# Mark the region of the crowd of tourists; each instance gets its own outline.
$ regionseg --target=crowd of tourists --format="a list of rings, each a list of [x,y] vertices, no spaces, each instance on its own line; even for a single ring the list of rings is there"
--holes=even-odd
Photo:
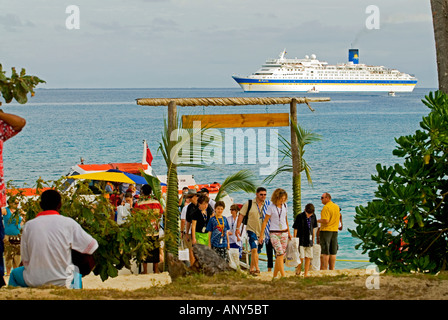
[[[314,205],[310,203],[305,206],[305,210],[294,218],[292,227],[293,235],[288,220],[287,191],[278,187],[272,194],[270,200],[267,199],[267,189],[260,186],[256,191],[256,196],[242,205],[233,204],[230,208],[231,216],[223,217],[225,203],[221,201],[216,202],[209,198],[208,190],[204,189],[200,191],[185,189],[179,202],[181,213],[181,235],[182,243],[189,251],[189,263],[194,263],[193,245],[197,243],[207,245],[228,261],[230,248],[238,249],[241,258],[243,246],[243,238],[247,238],[250,251],[250,263],[249,274],[256,276],[260,273],[259,262],[259,256],[265,244],[268,261],[268,272],[273,268],[273,276],[285,276],[285,267],[284,263],[288,242],[293,238],[297,238],[299,245],[297,249],[300,262],[296,268],[296,274],[300,275],[304,268],[304,276],[308,276],[312,259],[318,260],[319,270],[335,269],[336,256],[338,248],[337,236],[342,227],[342,217],[339,206],[332,201],[329,193],[322,194],[321,199],[323,206],[320,219],[316,218]]]
[[[188,249],[189,263],[194,265],[193,245],[200,244],[208,246],[229,263],[231,248],[241,259],[243,252],[243,239],[247,243],[250,254],[249,274],[255,276],[260,273],[259,260],[260,253],[265,245],[269,272],[273,270],[273,277],[285,277],[285,261],[288,242],[294,238],[299,240],[298,253],[300,260],[295,273],[299,276],[304,268],[304,277],[309,275],[311,262],[318,260],[321,270],[334,269],[338,247],[337,236],[342,227],[342,218],[339,207],[332,202],[330,194],[324,193],[321,198],[323,206],[320,219],[316,217],[314,204],[309,203],[305,206],[305,210],[294,218],[291,229],[288,219],[287,192],[283,189],[275,189],[268,201],[266,188],[260,186],[256,191],[255,197],[242,204],[231,204],[229,217],[223,215],[226,205],[223,201],[214,201],[206,188],[199,190],[184,188],[179,201],[181,246]],[[41,196],[40,203],[42,210],[35,219],[29,221],[24,225],[21,216],[12,214],[18,209],[16,203],[10,203],[2,209],[3,222],[1,231],[7,231],[4,238],[6,271],[9,276],[9,286],[35,287],[47,284],[70,286],[67,282],[67,267],[73,264],[73,250],[81,254],[88,264],[98,246],[97,241],[90,235],[74,220],[60,215],[61,197],[56,190],[47,190]],[[147,264],[152,263],[154,273],[159,273],[159,264],[163,257],[161,241],[161,227],[163,207],[152,195],[152,188],[148,185],[144,185],[138,190],[129,188],[121,194],[118,201],[111,197],[116,209],[113,219],[121,226],[128,216],[137,210],[148,210],[152,212],[151,229],[147,236],[152,248],[143,262],[139,273],[148,273]]]

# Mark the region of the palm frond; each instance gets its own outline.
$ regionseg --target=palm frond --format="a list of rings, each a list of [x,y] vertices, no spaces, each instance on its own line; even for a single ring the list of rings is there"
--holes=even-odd
[[[298,141],[299,149],[301,148],[303,149],[306,145],[322,140],[322,136],[318,134],[305,129],[296,123],[292,120],[291,121],[291,126],[292,126]]]
[[[250,170],[244,169],[246,170],[241,170],[227,177],[223,183],[222,183],[220,188],[215,198],[216,201],[220,200],[224,195],[229,194],[236,192],[243,191],[247,193],[255,193],[257,186],[255,175]]]
[[[311,177],[311,173],[312,169],[311,168],[303,158],[302,159],[302,167],[304,172],[305,172],[307,179],[308,184],[311,186],[313,186],[312,178]]]
[[[141,174],[145,179],[149,186],[150,185],[153,191],[155,197],[161,204],[164,209],[166,206],[165,201],[162,196],[161,182],[160,181],[157,177],[145,173],[141,168],[140,171]]]
[[[212,148],[217,147],[221,147],[222,137],[219,135],[213,135],[214,131],[212,126],[206,126],[198,128],[182,128],[182,119],[176,115],[176,130],[172,133],[167,133],[167,122],[165,119],[164,131],[162,135],[162,141],[159,145],[159,148],[168,168],[171,162],[175,164],[179,167],[197,167],[204,168],[208,165],[203,164],[203,160],[202,158],[203,152],[206,147]]]
[[[267,176],[263,181],[263,183],[265,183],[270,184],[280,173],[285,172],[293,172],[293,168],[292,165],[288,164],[284,164],[276,169],[273,173]]]

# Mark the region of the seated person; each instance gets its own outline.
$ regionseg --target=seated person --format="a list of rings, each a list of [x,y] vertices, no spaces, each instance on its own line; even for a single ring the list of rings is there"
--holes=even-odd
[[[71,287],[73,276],[73,271],[76,270],[72,258],[72,249],[78,253],[73,256],[80,256],[81,253],[90,257],[98,247],[97,241],[91,236],[73,219],[60,215],[59,211],[61,207],[61,196],[58,191],[49,189],[43,192],[41,196],[40,205],[43,210],[33,219],[26,222],[23,228],[21,243],[21,253],[23,266],[12,270],[8,286],[37,287],[45,285],[52,285],[64,287]]]

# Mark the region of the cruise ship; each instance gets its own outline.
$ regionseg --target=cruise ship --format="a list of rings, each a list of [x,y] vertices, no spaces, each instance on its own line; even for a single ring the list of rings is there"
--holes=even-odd
[[[417,78],[412,75],[401,72],[395,69],[390,69],[383,66],[373,66],[359,63],[359,49],[349,49],[348,62],[334,65],[329,65],[327,62],[318,60],[316,55],[306,56],[302,59],[286,59],[286,49],[280,53],[279,58],[266,60],[260,69],[251,75],[247,76],[232,75],[233,79],[240,85],[245,92],[260,91],[290,91],[315,93],[320,92],[372,91],[397,92],[412,92],[417,83]]]

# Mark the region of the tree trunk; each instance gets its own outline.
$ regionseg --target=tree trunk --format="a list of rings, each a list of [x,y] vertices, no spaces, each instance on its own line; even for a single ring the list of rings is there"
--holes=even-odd
[[[433,22],[435,42],[436,47],[437,63],[438,74],[439,90],[448,93],[448,0],[430,0],[433,18]]]
[[[300,165],[301,161],[298,148],[298,142],[297,137],[291,124],[290,123],[291,139],[291,151],[292,159],[293,175],[292,180],[293,202],[293,215],[294,217],[301,212],[301,182]],[[290,120],[297,124],[297,102],[295,98],[292,98],[290,105]]]
[[[167,261],[168,253],[170,253],[177,257],[178,255],[179,233],[179,222],[178,199],[178,185],[177,166],[171,160],[167,172],[167,190],[166,209],[164,219],[165,238],[164,259],[165,270],[167,270]],[[177,127],[177,107],[174,102],[170,102],[168,106],[168,130],[169,136],[171,139],[171,134]],[[177,142],[170,139],[169,144],[170,145],[168,149],[170,153]],[[171,158],[171,154],[167,155]]]

